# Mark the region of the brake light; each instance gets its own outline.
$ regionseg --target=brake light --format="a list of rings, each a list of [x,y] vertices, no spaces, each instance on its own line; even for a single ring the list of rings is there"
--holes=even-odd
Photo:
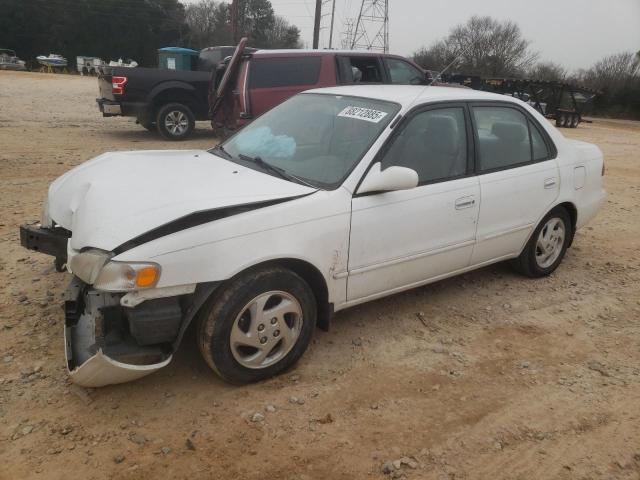
[[[113,76],[112,79],[112,94],[116,95],[120,95],[124,93],[124,88],[127,82],[127,77],[121,76]]]

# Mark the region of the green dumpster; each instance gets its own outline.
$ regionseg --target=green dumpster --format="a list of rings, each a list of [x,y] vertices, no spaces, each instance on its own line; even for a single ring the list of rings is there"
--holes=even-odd
[[[166,47],[158,50],[159,64],[159,68],[163,68],[175,70],[196,70],[198,57],[199,52],[191,49],[179,47]]]

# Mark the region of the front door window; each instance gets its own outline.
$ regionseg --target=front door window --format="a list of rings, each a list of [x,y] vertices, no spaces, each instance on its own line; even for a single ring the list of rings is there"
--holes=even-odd
[[[462,107],[436,109],[421,112],[412,117],[394,141],[382,160],[382,169],[394,165],[411,168],[417,172],[419,177],[419,184],[423,185],[466,175],[467,169],[467,141],[465,125],[464,111]]]
[[[421,71],[405,61],[393,58],[386,58],[386,62],[390,77],[391,84],[400,84],[419,85],[425,83],[425,74]]]

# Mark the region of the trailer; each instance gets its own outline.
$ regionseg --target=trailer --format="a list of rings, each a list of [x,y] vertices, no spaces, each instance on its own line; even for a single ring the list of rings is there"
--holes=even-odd
[[[105,73],[106,62],[101,59],[97,57],[77,56],[76,59],[76,64],[78,73],[82,75],[100,75]]]
[[[582,122],[588,122],[583,116],[589,111],[598,92],[593,90],[563,82],[526,79],[492,78],[483,78],[478,76],[455,74],[442,74],[443,82],[463,85],[473,89],[487,91],[512,96],[528,103],[546,117],[555,120],[557,127],[575,128]]]

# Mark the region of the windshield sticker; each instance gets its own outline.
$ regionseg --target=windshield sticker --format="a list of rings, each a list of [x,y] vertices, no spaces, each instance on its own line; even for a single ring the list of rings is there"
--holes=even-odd
[[[387,114],[387,112],[385,112],[367,108],[352,106],[348,106],[339,113],[338,117],[354,118],[374,123],[380,122]]]

